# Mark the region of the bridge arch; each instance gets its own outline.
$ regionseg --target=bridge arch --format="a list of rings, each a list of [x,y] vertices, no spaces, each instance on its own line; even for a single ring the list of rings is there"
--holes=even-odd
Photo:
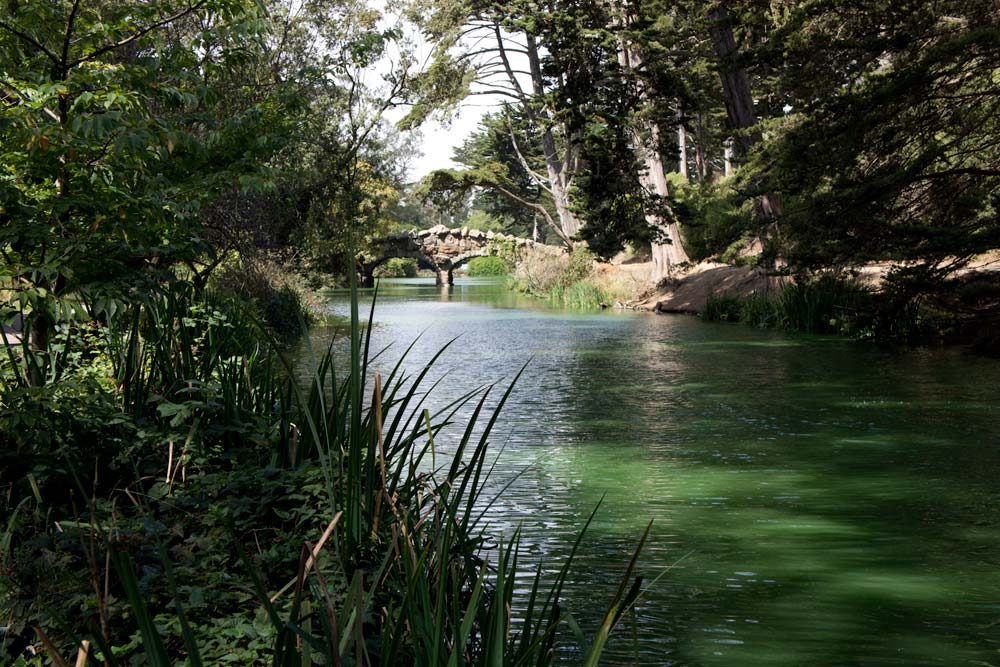
[[[414,259],[420,268],[428,268],[433,270],[437,270],[437,266],[430,257],[418,252],[410,254],[384,254],[368,262],[359,261],[359,284],[364,287],[370,287],[374,286],[374,274],[377,268],[393,258],[405,258]]]
[[[494,255],[503,247],[513,245],[512,251],[538,251],[554,254],[564,254],[563,247],[549,246],[527,239],[469,228],[448,228],[442,224],[427,230],[413,230],[387,237],[378,242],[378,257],[361,265],[362,284],[374,284],[374,269],[390,258],[401,257],[423,260],[437,272],[436,284],[440,286],[454,284],[454,270],[474,257]]]

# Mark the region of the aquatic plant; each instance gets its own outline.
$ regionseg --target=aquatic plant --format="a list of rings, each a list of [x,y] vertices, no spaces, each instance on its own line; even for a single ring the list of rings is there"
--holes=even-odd
[[[787,284],[775,294],[750,293],[746,295],[714,294],[709,297],[701,314],[704,320],[739,322],[762,328],[777,328],[796,332],[847,335],[857,338],[917,342],[925,341],[943,335],[952,324],[950,319],[937,315],[930,309],[915,301],[886,298],[870,287],[832,275]]]
[[[540,562],[528,591],[513,585],[524,564],[517,532],[492,549],[481,520],[493,501],[484,497],[490,435],[518,377],[503,388],[482,387],[433,412],[425,404],[437,383],[429,379],[442,350],[412,373],[405,370],[405,353],[384,378],[373,370],[370,331],[362,326],[356,290],[352,294],[348,363],[337,363],[331,348],[316,356],[308,381],[295,380],[290,363],[254,337],[267,330],[212,298],[178,288],[155,300],[117,312],[108,326],[106,353],[114,387],[108,398],[118,411],[100,418],[141,436],[134,444],[121,437],[103,443],[112,450],[98,479],[82,482],[96,460],[88,447],[60,473],[76,489],[68,496],[37,480],[45,467],[33,466],[2,506],[2,563],[12,574],[0,589],[10,635],[3,639],[15,654],[34,637],[57,665],[82,653],[91,664],[114,665],[140,659],[152,665],[211,664],[224,660],[281,665],[338,664],[551,664],[568,612],[561,597],[586,525],[553,581],[544,581]],[[632,560],[594,638],[580,650],[594,665],[611,630],[639,593]],[[463,408],[472,412],[446,457],[442,455],[441,435]]]
[[[707,300],[705,306],[700,315],[704,320],[711,321],[730,321],[734,322],[740,319],[741,300],[738,296],[727,294],[711,294]]]

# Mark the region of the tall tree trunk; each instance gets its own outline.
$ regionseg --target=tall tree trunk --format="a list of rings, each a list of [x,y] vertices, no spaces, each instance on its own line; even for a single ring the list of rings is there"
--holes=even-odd
[[[687,138],[686,131],[683,121],[683,111],[678,104],[677,117],[678,149],[678,172],[687,180],[689,180],[688,165]]]
[[[756,121],[752,97],[746,71],[734,63],[738,54],[725,0],[715,5],[709,12],[711,38],[715,52],[721,62],[720,75],[727,115],[731,125],[738,131],[735,137],[740,156],[748,152],[751,147],[761,139],[760,131],[754,129]]]
[[[540,119],[533,109],[528,109],[530,118],[539,129],[549,185],[562,232],[565,238],[571,239],[579,233],[582,224],[570,208],[570,191],[572,174],[568,173],[572,165],[574,152],[570,146],[566,147],[565,156],[560,156],[551,128],[551,118]],[[525,36],[532,83],[536,97],[544,94],[544,85],[537,43],[534,37],[530,34]],[[566,142],[571,141],[567,135]]]
[[[654,267],[653,279],[657,283],[671,275],[674,266],[689,260],[683,247],[676,219],[667,205],[666,198],[669,194],[662,157],[659,151],[659,129],[655,123],[643,120],[633,129],[634,145],[644,168],[640,174],[640,181],[644,189],[659,196],[662,205],[668,212],[667,217],[647,208],[645,215],[647,222],[660,238],[651,242],[651,251]],[[618,45],[619,62],[624,68],[636,70],[641,66],[642,56],[637,46],[626,43],[623,38],[619,38]],[[643,81],[638,78],[637,83],[641,100],[647,101],[648,95]],[[682,150],[682,159],[686,162],[686,152]]]
[[[756,127],[757,121],[754,110],[753,99],[745,69],[736,64],[738,52],[727,8],[727,0],[722,0],[709,10],[710,32],[714,49],[721,63],[720,76],[728,119],[737,132],[734,138],[736,159],[743,158],[753,145],[761,141],[762,135]],[[756,206],[759,217],[766,223],[760,233],[760,240],[763,244],[770,232],[771,222],[781,215],[780,203],[777,196],[772,193],[764,193],[757,202]]]
[[[663,242],[651,242],[651,250],[654,267],[654,280],[658,282],[671,276],[672,268],[678,264],[688,262],[689,258],[683,247],[676,219],[671,212],[666,217],[647,210],[646,217],[647,221],[659,234]],[[645,168],[642,177],[644,187],[659,196],[664,206],[669,192],[662,160],[659,152],[654,148],[658,146],[658,129],[652,122],[647,129],[648,139],[637,142]]]
[[[705,149],[705,143],[706,131],[703,114],[700,110],[697,115],[697,121],[695,143],[695,163],[697,176],[699,182],[704,182],[708,176],[708,162]]]

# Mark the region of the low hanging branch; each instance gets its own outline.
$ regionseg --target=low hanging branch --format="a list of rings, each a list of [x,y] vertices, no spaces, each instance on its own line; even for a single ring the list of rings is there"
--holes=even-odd
[[[561,228],[545,207],[541,204],[528,201],[499,185],[493,183],[492,187],[502,194],[514,201],[526,207],[541,213],[547,224],[553,229],[563,242],[569,246],[573,245],[571,241],[563,232]]]
[[[426,176],[417,189],[415,193],[420,199],[447,206],[455,203],[466,196],[473,188],[480,187],[494,190],[516,203],[541,214],[550,227],[568,247],[572,247],[572,241],[563,231],[559,224],[544,205],[538,202],[533,202],[517,194],[504,185],[499,177],[487,166],[463,171],[447,170],[437,170]]]

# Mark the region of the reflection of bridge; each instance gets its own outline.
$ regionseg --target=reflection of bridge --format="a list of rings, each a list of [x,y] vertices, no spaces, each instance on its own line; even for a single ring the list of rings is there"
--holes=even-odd
[[[565,252],[562,247],[550,246],[525,239],[494,232],[484,232],[466,227],[450,229],[441,224],[427,230],[406,232],[390,236],[377,243],[379,255],[374,261],[362,263],[361,271],[363,284],[372,285],[374,269],[392,257],[412,258],[423,264],[431,266],[437,273],[436,285],[453,285],[453,271],[473,257],[495,255],[504,250],[529,250],[557,254]]]

